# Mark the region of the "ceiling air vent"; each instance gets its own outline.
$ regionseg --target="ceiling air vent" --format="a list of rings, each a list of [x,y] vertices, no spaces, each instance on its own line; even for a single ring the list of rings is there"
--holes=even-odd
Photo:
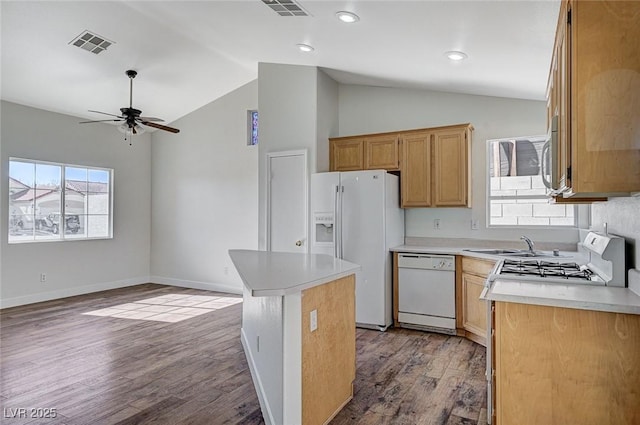
[[[262,2],[268,6],[277,13],[281,16],[310,16],[299,4],[292,0],[262,0]]]
[[[98,54],[105,50],[110,46],[116,43],[110,41],[103,37],[89,31],[85,31],[68,43],[95,54]]]

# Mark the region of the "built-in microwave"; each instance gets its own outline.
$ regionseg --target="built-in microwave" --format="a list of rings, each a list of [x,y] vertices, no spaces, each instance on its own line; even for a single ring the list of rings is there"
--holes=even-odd
[[[544,185],[553,192],[558,192],[560,189],[559,162],[558,118],[558,114],[552,117],[548,140],[544,145],[542,151],[542,168],[541,172]]]

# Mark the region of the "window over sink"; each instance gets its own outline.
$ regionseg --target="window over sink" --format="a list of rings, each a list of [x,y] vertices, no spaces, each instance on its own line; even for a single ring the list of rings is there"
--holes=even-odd
[[[487,202],[488,208],[489,226],[515,226],[519,227],[554,226],[576,227],[576,206],[569,204],[552,204],[548,189],[544,185],[542,175],[543,167],[547,164],[542,164],[542,151],[547,140],[547,136],[533,136],[488,140],[487,145],[488,178],[487,191],[488,197]]]

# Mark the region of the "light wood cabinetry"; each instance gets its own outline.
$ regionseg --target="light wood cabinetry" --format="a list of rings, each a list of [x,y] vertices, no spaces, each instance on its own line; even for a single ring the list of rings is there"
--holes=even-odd
[[[330,141],[330,167],[331,171],[352,171],[364,169],[364,140],[357,138],[350,138],[333,141]]]
[[[329,139],[330,147],[330,171],[345,171],[383,169],[390,171],[399,171],[401,179],[401,204],[402,208],[417,207],[470,207],[470,177],[471,173],[470,148],[473,128],[469,123],[451,126],[412,130],[398,132],[334,138]]]
[[[471,136],[473,128],[470,124],[429,129],[418,132],[401,133],[399,137],[402,146],[401,183],[401,203],[403,208],[416,207],[470,207],[469,195],[471,166],[469,153]]]
[[[495,343],[496,417],[498,425],[530,425],[536,424],[561,425],[570,424],[593,425],[628,425],[640,423],[640,315],[633,315],[502,302],[495,302]]]
[[[381,169],[392,170],[399,170],[400,162],[398,136],[394,134],[389,135],[371,136],[364,139],[364,169],[369,170]]]
[[[409,134],[401,135],[402,145],[402,165],[401,188],[401,205],[403,208],[412,207],[428,207],[432,206],[431,182],[431,141],[432,133],[428,132],[416,132]]]
[[[394,171],[399,169],[400,161],[400,153],[398,137],[394,132],[388,134],[359,136],[330,139],[330,171],[339,171],[373,170],[382,169]]]
[[[637,45],[640,38],[640,1],[588,1],[562,0],[548,90],[548,114],[549,126],[553,116],[558,116],[558,159],[556,165],[560,178],[560,191],[567,197],[590,197],[640,191],[640,62],[640,50]]]
[[[456,325],[459,335],[464,336],[482,345],[486,346],[487,322],[487,314],[488,302],[479,299],[481,293],[484,288],[485,280],[496,263],[491,260],[485,260],[468,257],[462,257],[457,275],[458,283],[457,291],[460,295],[457,301],[457,321]]]
[[[469,149],[470,130],[468,126],[435,131],[433,138],[433,171],[432,175],[433,189],[433,201],[436,206],[446,207],[463,206],[470,206],[470,200],[468,195],[470,171],[471,167]]]

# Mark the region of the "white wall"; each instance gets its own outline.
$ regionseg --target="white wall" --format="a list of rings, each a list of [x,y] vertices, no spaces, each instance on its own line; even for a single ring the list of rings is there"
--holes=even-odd
[[[258,83],[254,81],[170,124],[182,130],[178,135],[160,131],[152,135],[152,198],[151,273],[153,282],[242,293],[242,282],[228,255],[228,249],[256,249],[258,225],[258,147],[247,145],[247,110],[257,108]],[[262,128],[260,128],[260,145],[262,142]],[[260,112],[260,126],[263,118]]]
[[[546,102],[426,91],[349,85],[339,85],[339,135],[342,136],[430,127],[463,123],[471,123],[475,127],[471,152],[472,162],[472,208],[422,208],[406,209],[406,237],[471,238],[501,240],[517,240],[524,233],[539,241],[573,242],[578,240],[578,232],[574,229],[535,230],[486,228],[486,183],[487,177],[486,154],[486,140],[506,137],[540,135],[546,133]],[[471,231],[471,219],[479,219],[481,229]],[[441,230],[433,230],[433,221],[440,218]]]
[[[608,232],[625,237],[628,246],[627,257],[627,267],[640,269],[640,196],[635,197],[619,198],[614,198],[606,202],[596,203],[592,204],[592,228],[598,231],[604,231],[604,223],[608,223]]]
[[[266,248],[267,208],[266,192],[267,188],[267,153],[294,150],[307,149],[308,171],[313,174],[316,170],[317,120],[317,97],[318,71],[317,67],[264,63],[259,63],[258,109],[260,114],[259,171],[259,217],[258,244],[261,250]]]
[[[328,138],[333,137],[338,135],[339,119],[338,112],[339,84],[320,69],[317,76],[317,132],[316,155],[316,172],[325,172],[329,171],[329,149]]]
[[[123,135],[113,126],[105,124],[78,124],[81,119],[6,102],[2,102],[1,117],[1,154],[0,227],[1,263],[0,299],[3,307],[57,298],[148,281],[150,250],[150,135],[146,134],[134,137],[132,146],[123,140]],[[7,210],[9,157],[13,157],[109,168],[114,168],[114,238],[109,240],[96,240],[11,244],[7,243],[8,221]],[[47,281],[43,284],[39,280],[40,273],[47,273]]]

